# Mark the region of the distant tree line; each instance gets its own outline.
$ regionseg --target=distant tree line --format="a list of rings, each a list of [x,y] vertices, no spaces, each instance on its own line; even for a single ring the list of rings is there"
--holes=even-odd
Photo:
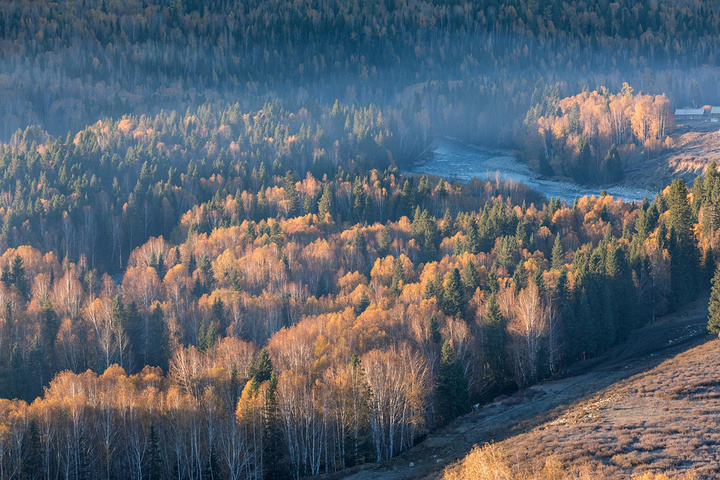
[[[406,114],[431,125],[433,134],[460,136],[468,140],[514,142],[523,117],[545,85],[564,84],[566,96],[604,85],[618,91],[625,80],[646,93],[663,93],[679,106],[720,102],[720,92],[712,66],[719,56],[720,17],[716,2],[679,3],[622,0],[582,1],[569,4],[561,0],[463,1],[453,3],[428,1],[353,3],[342,1],[179,1],[167,2],[90,0],[78,3],[12,0],[0,4],[0,138],[6,140],[19,128],[39,124],[56,136],[79,129],[102,118],[157,113],[163,108],[184,111],[209,102],[240,101],[245,110],[257,110],[271,97],[281,97],[291,110],[316,105],[331,106],[337,97],[345,103],[398,108],[407,106]]]
[[[0,195],[4,199],[0,208],[0,246],[30,244],[76,262],[83,254],[91,267],[113,272],[124,266],[131,251],[152,236],[174,237],[180,219],[189,209],[208,201],[202,210],[212,209],[232,194],[234,210],[225,217],[203,217],[195,227],[206,230],[243,219],[261,220],[281,213],[287,215],[313,210],[327,188],[337,200],[334,207],[345,219],[386,219],[398,208],[405,214],[411,214],[411,199],[405,199],[402,208],[391,202],[393,195],[392,179],[385,175],[359,206],[347,203],[355,176],[374,167],[383,170],[397,160],[421,153],[429,140],[415,138],[411,125],[400,126],[399,111],[344,106],[336,102],[332,108],[322,109],[313,114],[304,109],[292,113],[273,102],[252,113],[243,113],[237,104],[221,107],[205,106],[184,115],[165,111],[154,117],[125,117],[117,121],[103,120],[71,136],[54,138],[35,126],[16,133],[8,144],[0,144]],[[286,202],[281,187],[294,184],[293,179],[306,180],[306,173],[315,179],[330,178],[327,182],[318,181],[292,195],[292,202]]]

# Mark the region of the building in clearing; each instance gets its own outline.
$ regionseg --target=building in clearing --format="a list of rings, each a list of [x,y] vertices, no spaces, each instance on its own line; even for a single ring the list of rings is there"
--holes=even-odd
[[[720,106],[713,106],[712,105],[710,114],[712,118],[720,118]]]
[[[680,108],[675,110],[675,114],[676,120],[697,120],[705,118],[705,110],[701,108],[697,109]]]

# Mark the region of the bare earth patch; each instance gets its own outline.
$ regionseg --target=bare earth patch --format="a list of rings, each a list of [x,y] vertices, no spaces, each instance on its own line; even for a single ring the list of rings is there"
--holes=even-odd
[[[659,155],[647,156],[642,159],[634,159],[626,170],[626,175],[621,185],[660,190],[670,183],[672,179],[682,178],[691,185],[696,176],[702,174],[707,167],[713,162],[720,164],[720,122],[701,121],[685,125],[679,125],[672,136],[673,142],[673,147]]]

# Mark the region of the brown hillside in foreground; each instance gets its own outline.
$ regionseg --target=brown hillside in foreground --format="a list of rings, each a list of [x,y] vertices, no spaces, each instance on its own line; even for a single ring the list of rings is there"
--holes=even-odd
[[[692,478],[708,479],[720,477],[720,424],[718,417],[720,402],[720,342],[712,340],[666,360],[654,368],[613,385],[586,400],[572,406],[558,417],[533,429],[529,432],[512,437],[495,445],[506,454],[516,473],[539,470],[548,457],[553,457],[561,464],[572,468],[582,465],[601,471],[603,478],[628,478],[648,472],[662,472],[670,477],[691,475]]]
[[[356,480],[426,480],[442,478],[444,469],[456,473],[459,462],[472,452],[475,446],[494,442],[497,454],[519,468],[508,477],[492,477],[520,480],[519,470],[539,472],[550,459],[560,469],[561,475],[550,477],[559,480],[566,474],[586,475],[584,478],[614,478],[612,474],[605,475],[605,471],[618,472],[614,465],[601,473],[597,472],[599,460],[585,466],[583,458],[578,458],[576,465],[566,459],[562,465],[551,450],[536,452],[531,451],[525,456],[526,448],[515,445],[516,440],[564,416],[587,402],[591,403],[612,394],[613,389],[658,368],[664,362],[676,358],[681,354],[709,341],[715,343],[714,338],[706,331],[708,296],[703,294],[682,309],[662,317],[655,322],[634,332],[628,339],[598,358],[579,363],[559,378],[543,382],[518,392],[509,397],[499,397],[494,403],[482,406],[479,411],[460,417],[449,425],[427,436],[425,440],[401,455],[381,464],[368,464],[356,471],[328,477],[327,480],[341,478]],[[472,474],[461,478],[483,479]],[[578,480],[583,476],[569,477]],[[542,476],[530,478],[541,480]],[[681,479],[674,475],[673,480]]]

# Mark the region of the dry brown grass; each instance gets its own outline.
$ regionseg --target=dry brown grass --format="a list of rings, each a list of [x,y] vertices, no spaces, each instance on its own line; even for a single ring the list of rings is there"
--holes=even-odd
[[[530,479],[635,478],[644,480],[677,479],[720,479],[720,342],[710,341],[667,360],[648,371],[626,379],[567,409],[560,416],[533,429],[492,446],[476,448],[458,465],[447,470],[445,476],[447,480],[497,478]],[[501,466],[502,476],[495,476],[477,473],[484,461],[489,466]]]
[[[593,480],[601,478],[608,478],[613,475],[608,468],[600,464],[596,464],[586,461],[578,465],[566,465],[558,457],[550,456],[538,465],[519,467],[513,464],[512,460],[503,447],[493,444],[487,444],[482,447],[475,446],[461,463],[447,469],[444,473],[442,480]],[[647,472],[630,476],[631,480],[697,480],[697,475],[693,470],[671,477],[662,473]]]

